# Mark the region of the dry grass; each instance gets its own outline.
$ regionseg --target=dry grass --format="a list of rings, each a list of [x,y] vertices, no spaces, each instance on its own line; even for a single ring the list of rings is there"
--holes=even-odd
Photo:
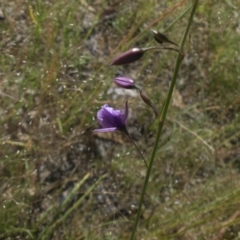
[[[150,156],[156,130],[153,113],[131,92],[121,92],[111,82],[116,73],[130,76],[142,86],[160,108],[166,95],[176,56],[173,52],[150,52],[141,60],[125,67],[109,68],[108,64],[116,54],[135,46],[143,47],[155,44],[149,31],[150,27],[162,31],[169,29],[166,33],[174,42],[179,42],[187,20],[187,15],[180,17],[192,1],[168,1],[162,4],[155,1],[64,1],[37,1],[33,3],[25,0],[13,1],[3,0],[0,5],[4,18],[0,23],[1,68],[0,73],[0,120],[1,124],[0,175],[0,239],[129,239],[145,171],[133,146],[119,133],[94,135],[91,130],[96,127],[96,112],[103,103],[122,108],[127,97],[130,105],[129,131],[145,156]],[[240,70],[238,66],[240,34],[237,7],[238,1],[206,2],[199,6],[186,50],[187,54],[182,66],[166,124],[146,197],[137,239],[238,239],[240,230],[239,153],[239,82]]]

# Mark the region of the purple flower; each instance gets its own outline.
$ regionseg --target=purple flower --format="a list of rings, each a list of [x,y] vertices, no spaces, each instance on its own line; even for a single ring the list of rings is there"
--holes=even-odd
[[[126,89],[135,89],[136,87],[133,80],[129,78],[125,77],[116,77],[114,80],[115,83],[119,86]]]
[[[141,58],[145,52],[145,50],[138,48],[133,48],[121,54],[114,59],[110,65],[122,65],[134,62]]]
[[[116,110],[110,107],[106,104],[102,106],[102,107],[97,113],[97,117],[98,121],[102,128],[103,129],[96,129],[93,131],[100,132],[111,132],[117,130],[127,133],[126,124],[127,119],[128,115],[128,104],[126,101],[125,109],[124,113],[122,110]]]

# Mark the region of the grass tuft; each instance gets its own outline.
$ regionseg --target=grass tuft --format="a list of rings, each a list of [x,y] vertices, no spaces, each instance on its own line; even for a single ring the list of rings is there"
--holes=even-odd
[[[120,109],[128,98],[130,111],[128,125],[129,132],[145,157],[150,155],[157,128],[153,113],[135,96],[134,91],[122,92],[111,81],[117,75],[127,75],[136,81],[152,99],[159,109],[163,107],[173,70],[176,53],[167,51],[146,53],[141,60],[128,66],[110,68],[109,64],[116,55],[133,47],[147,47],[158,44],[153,41],[150,29],[164,32],[168,38],[179,44],[186,24],[191,2],[186,0],[160,1],[73,1],[57,0],[32,2],[21,0],[15,1],[3,0],[0,4],[0,44],[1,48],[0,61],[0,125],[0,239],[130,239],[145,171],[138,155],[127,138],[117,133],[102,135],[91,132],[97,127],[96,112],[105,103]],[[154,165],[142,211],[137,235],[139,239],[237,239],[240,227],[239,200],[239,100],[239,23],[237,7],[240,2],[236,1],[201,2],[194,18],[191,32],[184,49],[186,55],[179,73],[171,104]]]

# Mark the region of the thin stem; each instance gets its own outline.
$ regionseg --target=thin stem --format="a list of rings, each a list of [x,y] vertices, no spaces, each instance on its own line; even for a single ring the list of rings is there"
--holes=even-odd
[[[140,155],[144,162],[148,170],[148,166],[147,162],[142,154],[140,150],[131,137],[127,131],[126,134],[134,145]]]
[[[152,47],[144,48],[140,49],[144,51],[153,50],[172,50],[177,52],[180,53],[180,50],[174,48],[168,47],[158,47],[154,46]]]
[[[151,171],[155,157],[156,153],[158,149],[158,145],[159,141],[162,131],[168,108],[170,103],[171,97],[173,92],[177,77],[181,63],[184,57],[184,54],[182,53],[189,31],[190,27],[192,23],[194,14],[196,10],[198,4],[198,0],[195,0],[193,4],[191,12],[187,26],[181,42],[180,48],[180,52],[178,55],[176,62],[174,71],[166,100],[163,106],[162,110],[160,114],[158,128],[157,135],[155,141],[154,146],[147,171],[141,195],[139,202],[137,214],[130,240],[134,240],[135,235],[140,217],[141,213],[142,206],[145,194],[149,180]]]
[[[0,97],[2,95],[8,97],[12,99],[16,99],[10,95],[9,95],[5,93],[0,90]]]

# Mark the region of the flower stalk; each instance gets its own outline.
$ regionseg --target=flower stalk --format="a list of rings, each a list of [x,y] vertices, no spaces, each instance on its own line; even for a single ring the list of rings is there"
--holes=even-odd
[[[145,164],[147,169],[148,169],[148,165],[146,160],[140,150],[136,144],[133,140],[131,136],[130,136],[128,132],[125,133],[133,144],[140,155]]]
[[[155,141],[154,146],[149,163],[149,167],[148,167],[144,183],[141,194],[141,196],[139,201],[137,215],[134,224],[130,240],[134,240],[137,228],[141,214],[142,207],[144,199],[150,176],[153,164],[156,154],[158,147],[158,145],[162,131],[167,112],[170,102],[174,88],[179,70],[183,59],[184,59],[183,49],[189,32],[198,3],[198,0],[195,0],[193,3],[191,12],[187,26],[181,42],[180,49],[175,65],[175,67],[171,82],[166,100],[163,106],[159,117],[157,135]]]
[[[135,143],[129,134],[127,129],[126,124],[128,116],[128,102],[126,102],[124,111],[120,110],[116,110],[110,107],[106,104],[102,106],[102,107],[97,113],[97,117],[99,124],[102,128],[98,129],[95,129],[94,132],[100,132],[104,133],[105,132],[109,132],[120,131],[127,135],[128,137],[131,141],[140,155],[146,166],[148,169],[148,164],[137,145]],[[118,80],[124,80],[119,82],[121,83],[119,84],[125,84],[123,85],[130,84],[131,87],[133,83],[133,81],[128,81],[132,79],[122,78],[118,78]],[[129,87],[129,85],[126,86]]]

